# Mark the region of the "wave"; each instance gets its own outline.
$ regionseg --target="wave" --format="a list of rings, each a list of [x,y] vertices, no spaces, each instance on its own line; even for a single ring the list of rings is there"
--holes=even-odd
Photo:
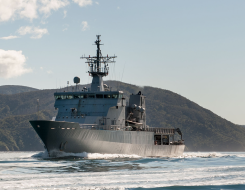
[[[227,152],[187,152],[182,155],[184,156],[180,156],[177,158],[232,158],[245,157],[245,153],[241,152],[242,153],[233,152],[235,153]]]
[[[89,159],[104,159],[121,158],[141,158],[140,156],[136,155],[118,154],[109,154],[93,153],[89,153],[85,152],[81,153],[70,153],[59,151],[50,151],[50,153],[49,153],[46,151],[42,152],[40,152],[31,156],[34,158],[41,158],[45,159],[52,158],[58,158],[71,157],[75,157]]]
[[[104,159],[123,158],[144,158],[142,157],[137,155],[119,154],[111,154],[91,153],[84,152],[80,153],[69,153],[61,151],[52,151],[49,153],[46,151],[42,152],[40,152],[33,155],[30,157],[37,158],[44,158],[42,159],[55,158],[74,157],[89,159]],[[175,157],[171,157],[175,159],[179,159],[198,158],[245,158],[245,153],[240,153],[222,152],[186,152],[181,156]]]

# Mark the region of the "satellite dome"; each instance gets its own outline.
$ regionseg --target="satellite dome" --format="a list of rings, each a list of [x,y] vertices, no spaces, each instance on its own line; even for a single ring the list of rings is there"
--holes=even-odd
[[[80,84],[80,78],[78,77],[74,77],[74,83],[78,84],[79,82]]]

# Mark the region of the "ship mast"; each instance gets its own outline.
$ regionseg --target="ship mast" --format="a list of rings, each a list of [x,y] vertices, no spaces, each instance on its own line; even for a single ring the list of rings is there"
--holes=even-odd
[[[103,81],[102,77],[107,76],[109,71],[108,63],[115,63],[114,58],[118,57],[116,56],[109,56],[103,57],[100,49],[100,45],[104,45],[99,42],[101,42],[100,37],[102,35],[96,35],[97,39],[94,45],[98,46],[97,47],[96,56],[90,57],[90,54],[89,57],[82,56],[81,59],[87,59],[85,63],[88,63],[90,70],[88,71],[89,75],[93,77],[91,87],[91,91],[104,91],[104,88]],[[103,66],[102,68],[102,64],[104,64]]]

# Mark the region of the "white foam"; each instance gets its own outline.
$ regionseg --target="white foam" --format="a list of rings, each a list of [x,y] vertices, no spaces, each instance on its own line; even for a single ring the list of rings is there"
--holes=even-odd
[[[245,157],[245,153],[241,152],[237,153],[236,152],[232,153],[228,152],[230,153],[222,152],[184,152],[182,157],[181,155],[179,158],[199,158],[197,157],[202,158],[213,158],[230,157]]]
[[[91,160],[73,161],[59,161],[46,160],[41,158],[49,158],[47,152],[29,152],[25,153],[21,152],[15,152],[8,155],[0,156],[1,159],[6,158],[10,159],[13,155],[13,159],[17,159],[26,161],[26,156],[31,155],[28,159],[32,162],[16,162],[2,163],[0,171],[0,187],[7,190],[18,189],[44,189],[48,190],[55,189],[65,190],[70,189],[76,190],[83,189],[91,189],[95,190],[104,189],[117,189],[122,190],[128,188],[138,188],[136,187],[148,188],[174,186],[188,186],[211,185],[222,185],[245,184],[245,165],[242,159],[235,159],[238,157],[244,157],[245,153],[227,153],[205,152],[207,153],[192,152],[184,153],[183,159],[176,159],[176,162],[168,162],[174,159],[153,158],[149,164],[149,159],[140,158],[139,161],[140,165],[145,166],[140,170],[117,170],[102,172],[81,172],[81,167],[85,166],[98,167],[98,162],[96,161],[97,165],[91,166],[95,161]],[[81,153],[77,154],[60,152],[60,157],[73,156],[80,157],[84,157],[88,159],[132,158],[139,158],[138,156],[134,155],[107,154],[89,153]],[[212,158],[221,158],[222,164],[213,165],[208,163],[209,160],[220,160]],[[116,165],[120,162],[103,161],[100,163],[110,163],[110,166]],[[139,162],[126,162],[122,161],[121,164],[134,164]],[[241,165],[237,165],[236,160],[240,160]],[[99,167],[107,167],[104,165],[99,163]],[[207,159],[191,159],[193,158],[209,158]],[[146,167],[151,165],[154,162],[154,167]],[[230,161],[232,158],[234,162],[234,166]],[[184,162],[189,159],[192,162]],[[69,171],[70,168],[76,169]],[[29,172],[33,169],[33,173]]]
[[[42,152],[32,155],[32,157],[37,158],[53,158],[70,157],[79,157],[89,159],[104,159],[121,158],[140,158],[140,156],[136,155],[118,154],[109,154],[91,153],[84,152],[82,153],[69,153],[61,151],[51,151],[49,155],[47,151],[43,152]]]

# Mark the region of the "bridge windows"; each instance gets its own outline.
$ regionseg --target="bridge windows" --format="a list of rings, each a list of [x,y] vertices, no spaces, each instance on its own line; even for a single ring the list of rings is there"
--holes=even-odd
[[[94,94],[90,94],[89,93],[88,98],[95,98],[95,95]]]
[[[74,99],[78,99],[80,97],[78,95],[74,95]]]
[[[104,98],[111,98],[111,95],[109,94],[104,94]]]
[[[103,98],[103,94],[96,94],[96,98]]]
[[[66,95],[61,95],[61,99],[67,99]]]
[[[61,99],[61,96],[59,95],[57,96],[55,96],[55,98],[56,100]]]
[[[73,99],[73,95],[67,95],[67,99]]]
[[[80,99],[91,98],[89,99],[96,98],[100,99],[103,98],[108,98],[106,99],[110,98],[115,99],[121,98],[119,99],[123,98],[123,94],[69,94],[67,95],[56,95],[54,96],[56,100],[63,99],[61,100],[70,99]]]

